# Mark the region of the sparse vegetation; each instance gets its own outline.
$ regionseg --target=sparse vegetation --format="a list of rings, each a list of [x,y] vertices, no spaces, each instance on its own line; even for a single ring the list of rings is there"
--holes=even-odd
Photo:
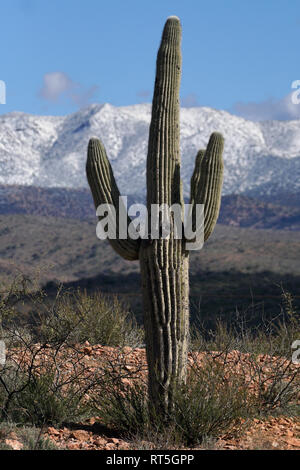
[[[2,419],[30,425],[60,424],[65,421],[77,421],[89,415],[86,397],[90,389],[97,386],[105,374],[103,367],[98,370],[87,365],[84,344],[99,344],[117,347],[131,346],[142,341],[141,330],[135,324],[128,311],[114,297],[110,302],[107,297],[97,294],[89,296],[84,292],[78,291],[74,293],[65,292],[59,287],[56,297],[50,301],[42,290],[31,293],[32,284],[21,275],[13,284],[9,291],[1,294],[0,303],[1,337],[5,342],[7,352],[5,365],[0,368],[0,403]],[[29,297],[35,309],[40,309],[40,315],[28,325],[23,321],[16,307],[20,301],[25,301],[25,297]]]
[[[12,423],[8,422],[0,423],[0,450],[12,450],[12,443],[16,443],[18,447],[15,447],[14,450],[18,448],[21,450],[59,450],[55,445],[49,438],[45,438],[42,434],[43,428],[24,426],[18,426]]]
[[[95,397],[96,409],[106,424],[130,434],[135,442],[148,442],[149,448],[162,448],[161,444],[165,442],[165,448],[201,445],[205,442],[210,442],[227,433],[236,433],[248,428],[252,418],[283,415],[290,416],[299,416],[300,369],[291,363],[291,354],[278,356],[269,355],[281,341],[276,334],[271,338],[262,334],[255,340],[253,336],[250,342],[246,336],[238,340],[219,324],[216,334],[216,342],[210,341],[202,342],[202,352],[194,351],[190,353],[190,366],[187,384],[179,389],[174,399],[174,407],[166,423],[147,405],[145,384],[134,381],[130,387],[115,375],[106,386],[106,393]],[[233,349],[238,343],[244,352]],[[268,344],[271,349],[268,354],[266,349]],[[215,345],[222,346],[214,350]],[[251,347],[247,353],[247,345]],[[289,324],[290,332],[293,325]]]
[[[81,422],[93,416],[99,416],[103,426],[129,439],[135,448],[174,448],[201,446],[216,448],[218,438],[229,433],[234,435],[245,430],[255,417],[263,419],[269,416],[299,416],[300,369],[291,362],[291,342],[300,336],[299,312],[295,309],[291,295],[283,290],[281,316],[273,321],[264,321],[260,326],[252,327],[240,316],[229,326],[219,320],[214,329],[206,330],[199,322],[192,332],[187,385],[177,390],[172,411],[164,421],[147,403],[147,389],[145,365],[137,363],[128,367],[128,358],[135,347],[142,346],[141,330],[115,297],[111,299],[99,293],[91,296],[81,291],[72,292],[59,288],[54,299],[48,298],[42,290],[33,293],[28,279],[20,276],[7,292],[2,292],[0,302],[2,333],[7,349],[7,360],[0,370],[0,407],[2,418],[0,433],[1,449],[10,448],[5,442],[12,430],[24,449],[50,449],[55,447],[42,433],[47,426]],[[18,312],[19,302],[24,301],[28,295],[32,303],[41,313],[39,317],[32,315],[33,322],[25,324]],[[95,364],[93,348],[98,348],[98,344],[113,346],[113,356],[100,355]]]

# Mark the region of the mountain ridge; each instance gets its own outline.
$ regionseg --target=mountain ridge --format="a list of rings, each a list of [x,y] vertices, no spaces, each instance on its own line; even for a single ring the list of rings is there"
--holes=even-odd
[[[118,107],[106,103],[99,105],[95,104],[67,116],[38,116],[17,112],[0,115],[0,184],[35,186],[47,188],[52,187],[83,188],[87,187],[85,172],[86,149],[90,137],[99,137],[104,143],[122,194],[126,195],[129,187],[134,190],[134,195],[139,198],[144,198],[146,177],[146,159],[151,108],[151,104],[142,104]],[[216,131],[221,132],[225,138],[224,160],[225,166],[223,195],[233,194],[274,195],[280,192],[300,192],[300,120],[253,122],[226,112],[205,107],[194,108],[181,108],[181,136],[182,176],[184,183],[184,193],[187,198],[189,191],[189,182],[193,171],[196,153],[207,144],[211,132]]]

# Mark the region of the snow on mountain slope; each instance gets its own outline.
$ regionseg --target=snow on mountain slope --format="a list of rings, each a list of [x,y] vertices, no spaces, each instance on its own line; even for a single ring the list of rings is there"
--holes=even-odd
[[[99,137],[105,146],[122,193],[143,197],[145,193],[145,183],[146,159],[151,108],[151,104],[143,104],[124,107],[117,107],[106,105],[93,105],[76,113],[63,117],[35,116],[17,112],[0,116],[0,184],[14,184],[47,187],[61,187],[78,188],[87,186],[85,171],[86,149],[90,137]],[[225,112],[207,108],[181,108],[181,129],[182,175],[184,182],[185,196],[189,191],[189,181],[193,171],[196,152],[207,144],[211,132],[216,131],[221,132],[225,138],[224,162],[225,162],[224,194],[255,192],[259,194],[275,194],[280,191],[294,192],[300,189],[300,121],[278,121],[252,122]]]

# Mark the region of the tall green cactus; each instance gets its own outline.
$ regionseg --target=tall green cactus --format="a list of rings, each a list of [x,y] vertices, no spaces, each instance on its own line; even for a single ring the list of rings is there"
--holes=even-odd
[[[149,372],[149,398],[160,412],[168,413],[173,403],[173,394],[178,384],[186,381],[189,322],[189,280],[188,276],[189,252],[186,248],[186,240],[176,238],[171,218],[171,232],[169,238],[145,239],[111,239],[110,244],[124,259],[140,261],[144,309],[144,318],[146,349]],[[183,202],[182,185],[180,177],[180,163],[179,92],[181,73],[181,25],[178,17],[172,16],[167,19],[157,57],[155,86],[152,107],[152,113],[149,136],[147,163],[147,207],[150,218],[152,204],[166,204],[170,206],[177,202],[182,208],[182,224],[183,222]],[[223,174],[223,138],[219,133],[212,133],[207,148],[199,151],[191,183],[192,224],[194,230],[196,225],[196,204],[204,204],[204,240],[206,241],[214,228],[219,212]],[[113,204],[117,209],[120,195],[103,145],[98,139],[91,139],[88,146],[87,176],[96,207],[104,203]],[[119,221],[117,217],[116,224],[118,229]]]

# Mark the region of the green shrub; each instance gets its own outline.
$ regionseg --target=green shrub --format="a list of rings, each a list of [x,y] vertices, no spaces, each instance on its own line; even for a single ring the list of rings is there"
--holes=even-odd
[[[174,398],[174,407],[168,416],[167,421],[161,419],[147,403],[147,387],[137,379],[133,380],[130,386],[117,377],[112,378],[103,392],[94,397],[94,405],[103,422],[108,426],[115,428],[126,434],[148,440],[150,435],[152,439],[165,440],[170,446],[179,446],[196,445],[208,438],[218,437],[222,432],[227,431],[234,425],[240,422],[241,418],[248,418],[252,412],[252,402],[249,395],[248,384],[239,378],[233,376],[227,381],[224,377],[224,370],[222,364],[209,360],[200,366],[194,366],[189,374],[187,384],[179,388]]]
[[[44,341],[51,343],[55,343],[65,341],[69,344],[83,343],[87,341],[91,344],[100,344],[104,346],[135,346],[140,345],[143,341],[143,333],[142,329],[138,327],[134,318],[124,306],[120,302],[116,296],[106,296],[99,292],[89,295],[84,291],[77,290],[76,293],[60,292],[48,311],[42,323],[40,333]]]
[[[57,378],[55,373],[50,371],[39,375],[34,374],[30,379],[27,386],[19,393],[17,394],[10,407],[9,417],[15,422],[22,423],[30,423],[35,426],[48,425],[60,425],[64,422],[73,422],[78,421],[86,416],[87,412],[87,408],[83,403],[82,396],[75,387],[71,385],[65,391],[57,382]]]
[[[175,408],[171,417],[171,422],[174,421],[174,432],[176,439],[187,445],[193,445],[202,443],[204,439],[220,437],[223,433],[228,432],[243,419],[250,418],[253,414],[252,399],[249,391],[247,382],[242,378],[232,374],[228,379],[224,374],[224,365],[221,360],[220,364],[209,357],[202,366],[194,366],[191,371],[186,386],[178,390],[175,402]]]

